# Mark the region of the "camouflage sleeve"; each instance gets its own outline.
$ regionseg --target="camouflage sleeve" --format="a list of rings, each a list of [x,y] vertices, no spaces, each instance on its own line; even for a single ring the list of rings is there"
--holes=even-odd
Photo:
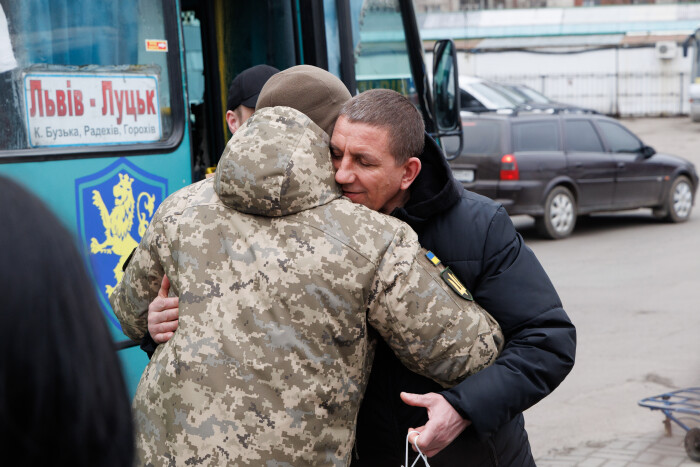
[[[377,291],[369,298],[368,311],[368,321],[380,334],[399,358],[409,369],[432,379],[445,387],[450,387],[494,362],[503,345],[503,335],[496,321],[472,299],[470,295],[442,263],[436,264],[427,257],[428,251],[420,247],[414,233],[405,229],[399,231],[382,259],[377,272],[372,290]],[[454,289],[447,285],[452,282]]]
[[[157,296],[164,273],[164,268],[160,259],[162,257],[158,249],[167,248],[167,241],[164,231],[160,208],[154,216],[148,228],[144,234],[129,263],[122,279],[109,298],[112,307],[122,327],[123,331],[130,339],[140,341],[147,331],[147,313],[149,304]]]

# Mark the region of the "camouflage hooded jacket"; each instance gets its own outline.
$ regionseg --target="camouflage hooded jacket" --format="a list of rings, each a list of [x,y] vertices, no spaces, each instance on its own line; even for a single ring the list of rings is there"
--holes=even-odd
[[[159,346],[142,377],[133,403],[137,427],[137,447],[141,462],[147,465],[242,465],[269,466],[314,465],[340,466],[349,464],[357,413],[370,370],[373,347],[367,325],[374,327],[409,368],[448,386],[493,362],[502,344],[502,336],[494,320],[475,303],[459,297],[439,278],[440,269],[427,260],[414,232],[406,224],[343,199],[334,179],[326,133],[300,112],[283,106],[259,110],[236,133],[227,146],[214,178],[185,187],[162,202],[111,300],[126,335],[138,341],[147,331],[147,307],[157,294],[164,273],[179,298],[179,328],[169,343]]]

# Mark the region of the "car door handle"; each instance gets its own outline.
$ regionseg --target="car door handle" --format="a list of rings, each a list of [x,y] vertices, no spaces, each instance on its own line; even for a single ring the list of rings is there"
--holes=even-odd
[[[625,168],[626,164],[623,162],[618,162],[617,165],[618,168],[623,169]]]
[[[580,162],[576,162],[578,163],[575,163],[575,168],[582,168],[583,166],[584,165]]]

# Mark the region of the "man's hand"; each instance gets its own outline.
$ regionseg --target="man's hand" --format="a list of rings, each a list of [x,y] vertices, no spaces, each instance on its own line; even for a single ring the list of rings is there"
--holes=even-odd
[[[148,311],[148,330],[150,335],[157,344],[161,344],[166,342],[171,339],[178,326],[178,313],[179,297],[168,297],[170,283],[168,277],[164,276],[158,295],[149,306]]]
[[[426,456],[431,457],[435,455],[445,448],[471,424],[470,420],[463,419],[455,409],[438,393],[429,393],[422,395],[402,392],[400,396],[404,403],[413,406],[427,408],[429,420],[427,424],[418,428],[409,428],[409,431],[417,431],[421,434],[417,442],[420,449]],[[412,434],[409,438],[415,452],[415,441],[418,435]]]

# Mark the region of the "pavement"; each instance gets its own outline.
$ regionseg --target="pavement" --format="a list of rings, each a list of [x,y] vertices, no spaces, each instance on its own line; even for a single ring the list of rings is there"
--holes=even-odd
[[[585,467],[699,467],[700,463],[692,461],[686,454],[684,446],[684,439],[686,432],[680,427],[673,425],[671,437],[666,434],[663,429],[642,436],[623,437],[607,442],[589,442],[579,447],[555,450],[535,460],[538,467],[568,467],[572,466]]]

